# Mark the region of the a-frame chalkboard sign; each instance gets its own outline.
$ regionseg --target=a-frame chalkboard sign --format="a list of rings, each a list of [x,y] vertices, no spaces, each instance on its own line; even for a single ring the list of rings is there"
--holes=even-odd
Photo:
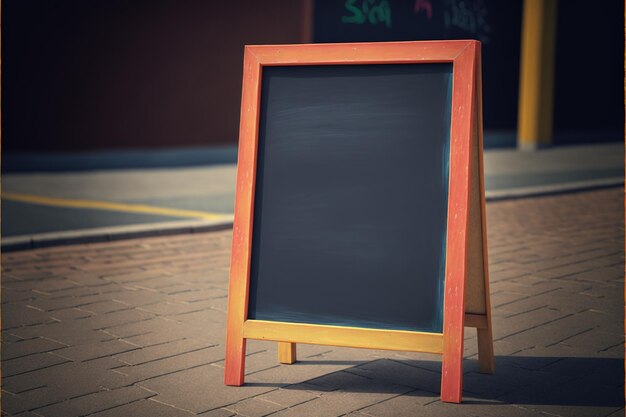
[[[477,328],[480,371],[491,373],[494,367],[488,277],[482,148],[482,116],[480,42],[470,40],[378,43],[251,46],[245,47],[238,167],[227,324],[225,384],[237,386],[244,384],[246,339],[279,341],[279,362],[295,363],[297,343],[424,352],[442,354],[441,400],[460,403],[462,392],[462,358],[465,326]]]

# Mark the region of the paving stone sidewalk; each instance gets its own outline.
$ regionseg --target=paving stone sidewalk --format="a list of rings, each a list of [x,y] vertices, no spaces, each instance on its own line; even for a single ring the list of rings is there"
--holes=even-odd
[[[495,330],[496,375],[483,375],[477,372],[475,330],[467,328],[464,368],[464,404],[454,405],[439,402],[440,357],[435,355],[298,345],[298,364],[278,365],[275,343],[249,341],[246,386],[239,388],[223,386],[223,363],[230,242],[230,231],[120,241],[6,253],[2,258],[2,415],[26,417],[119,416],[259,416],[271,414],[290,416],[624,416],[624,200],[621,188],[566,195],[496,202],[487,204],[492,298]]]

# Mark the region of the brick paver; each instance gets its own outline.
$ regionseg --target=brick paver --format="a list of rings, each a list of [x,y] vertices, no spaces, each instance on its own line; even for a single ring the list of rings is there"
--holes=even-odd
[[[495,376],[477,373],[475,330],[467,329],[463,405],[452,405],[439,402],[440,357],[434,355],[299,345],[297,365],[278,365],[275,343],[251,341],[248,348],[246,387],[226,387],[222,384],[230,232],[205,233],[80,245],[7,253],[2,256],[2,409],[4,415],[27,416],[261,416],[271,414],[289,416],[548,416],[623,416],[624,394],[624,301],[623,193],[620,188],[582,193],[489,203],[487,207],[496,364]]]

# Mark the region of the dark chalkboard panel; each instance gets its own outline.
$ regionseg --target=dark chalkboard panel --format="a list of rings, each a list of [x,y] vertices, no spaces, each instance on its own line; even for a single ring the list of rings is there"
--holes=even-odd
[[[262,67],[262,78],[248,313],[249,319],[389,329],[442,332],[452,83],[452,64],[331,65]]]

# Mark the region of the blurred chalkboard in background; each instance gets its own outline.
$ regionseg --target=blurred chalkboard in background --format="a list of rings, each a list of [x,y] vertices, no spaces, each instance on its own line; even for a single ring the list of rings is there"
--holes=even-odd
[[[314,0],[313,42],[359,42],[454,39],[476,39],[482,42],[483,70],[483,103],[486,146],[515,146],[517,122],[522,11],[523,0]],[[624,2],[615,1],[595,3],[584,0],[559,1],[557,14],[554,95],[554,125],[553,144],[558,145],[580,143],[592,143],[623,140],[624,115],[623,111],[624,95],[623,83],[624,73]],[[593,48],[594,59],[582,59],[581,48]]]
[[[517,110],[522,0],[489,0],[315,0],[313,42],[359,42],[450,39],[475,39],[482,42],[483,65],[484,123],[486,129],[497,130],[514,130],[516,125]]]

